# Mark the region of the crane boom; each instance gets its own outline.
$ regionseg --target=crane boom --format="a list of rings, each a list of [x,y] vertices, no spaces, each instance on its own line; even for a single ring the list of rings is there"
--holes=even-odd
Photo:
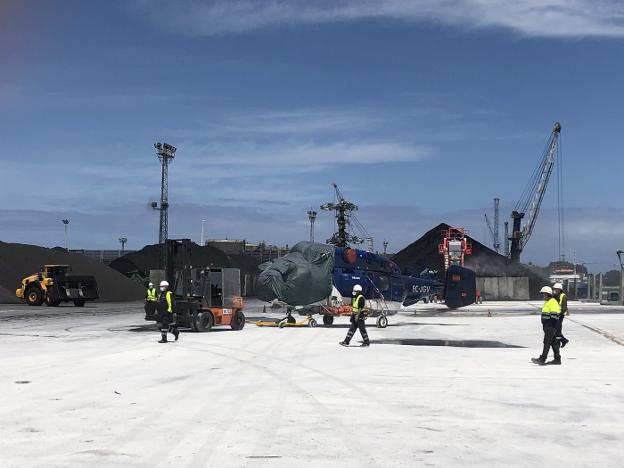
[[[494,243],[495,234],[494,231],[486,212],[486,214],[484,214],[486,225]]]
[[[520,254],[524,248],[531,236],[536,223],[539,212],[553,168],[557,159],[559,148],[559,140],[561,129],[561,124],[557,121],[554,126],[544,152],[538,166],[535,170],[520,200],[511,215],[513,222],[512,234],[510,238],[511,243],[510,254],[512,261],[518,262],[520,258]],[[521,228],[521,221],[527,214],[525,225]]]

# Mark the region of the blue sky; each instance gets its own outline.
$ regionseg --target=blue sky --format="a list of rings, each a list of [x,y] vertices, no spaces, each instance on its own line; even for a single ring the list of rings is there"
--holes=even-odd
[[[170,171],[170,237],[199,237],[202,218],[208,218],[206,235],[290,244],[307,237],[306,209],[332,199],[331,182],[336,181],[345,194],[360,205],[359,217],[380,246],[385,237],[395,252],[441,221],[466,226],[476,238],[487,242],[482,214],[491,208],[493,196],[501,197],[501,218],[507,218],[535,166],[555,120],[562,121],[566,214],[566,255],[591,264],[594,270],[612,268],[622,242],[621,147],[623,94],[624,8],[619,2],[574,0],[318,1],[188,1],[134,0],[109,2],[5,0],[0,4],[0,129],[2,135],[0,241],[62,245],[62,217],[70,217],[70,248],[116,248],[118,236],[127,236],[129,249],[157,240],[157,215],[146,207],[159,194],[159,167],[151,145],[159,139],[179,147]],[[557,257],[556,197],[553,179],[534,233],[523,259],[545,264]],[[328,238],[333,225],[330,215],[318,219],[317,237]]]

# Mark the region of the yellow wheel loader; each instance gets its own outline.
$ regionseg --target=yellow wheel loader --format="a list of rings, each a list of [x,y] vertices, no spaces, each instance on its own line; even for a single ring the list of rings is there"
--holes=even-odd
[[[86,302],[98,299],[98,289],[95,277],[91,276],[81,276],[71,275],[71,265],[45,265],[38,273],[27,277],[22,280],[20,288],[16,290],[16,296],[25,300],[29,306],[41,306],[44,302],[49,306],[57,306],[62,302],[73,302],[76,307],[82,307]]]

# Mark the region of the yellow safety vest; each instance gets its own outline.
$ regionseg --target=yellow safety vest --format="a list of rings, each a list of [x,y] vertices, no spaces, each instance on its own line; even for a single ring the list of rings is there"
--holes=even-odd
[[[553,297],[552,297],[546,301],[542,309],[542,317],[558,317],[561,312],[561,308],[559,302]]]
[[[360,309],[358,305],[359,303],[359,299],[365,297],[361,294],[359,294],[353,299],[352,304],[352,313],[354,314],[358,314],[360,311]]]
[[[567,298],[564,292],[562,291],[559,296],[559,302],[561,309],[560,314],[562,317],[566,314],[568,309],[567,306]],[[566,298],[565,309],[564,311],[564,306],[563,302]]]
[[[156,301],[156,288],[148,288],[147,291],[147,295],[146,297],[147,301]]]
[[[167,306],[167,310],[169,313],[173,313],[172,306],[172,293],[171,291],[167,291],[160,294],[159,299],[159,309],[161,306],[163,296],[164,293],[164,298],[166,302]]]

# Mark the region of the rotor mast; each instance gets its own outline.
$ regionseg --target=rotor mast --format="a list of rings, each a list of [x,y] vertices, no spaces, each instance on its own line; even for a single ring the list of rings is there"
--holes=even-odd
[[[347,226],[351,224],[350,221],[353,211],[357,211],[359,206],[346,200],[335,182],[333,185],[337,201],[332,203],[326,203],[320,206],[320,209],[326,211],[334,211],[337,225],[337,232],[333,234],[331,238],[327,240],[327,243],[340,247],[347,247],[351,243],[360,244],[364,241],[357,236],[350,234],[347,230]]]

